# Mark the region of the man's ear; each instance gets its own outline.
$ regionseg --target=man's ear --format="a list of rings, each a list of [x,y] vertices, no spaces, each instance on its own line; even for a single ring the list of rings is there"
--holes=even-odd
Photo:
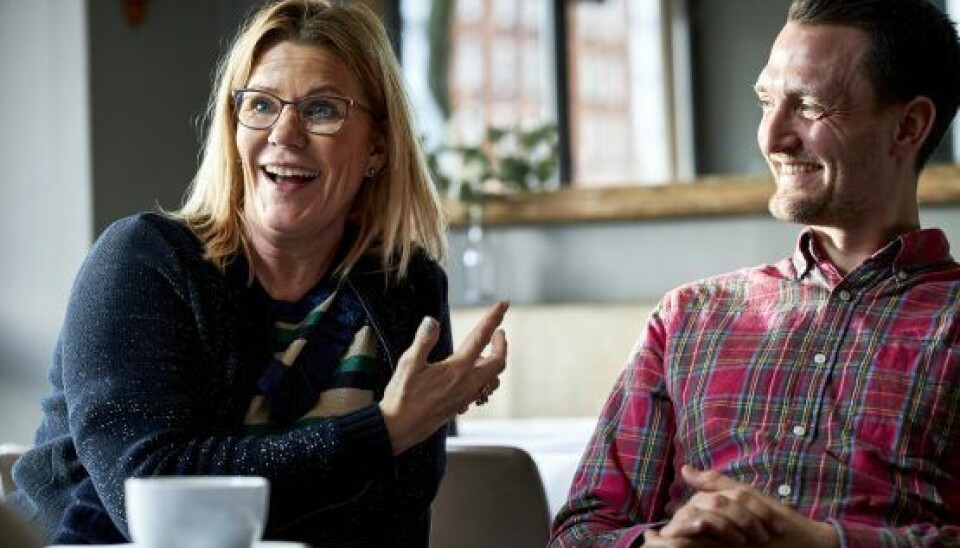
[[[918,96],[904,105],[896,127],[891,149],[892,154],[899,159],[918,152],[929,135],[936,116],[936,108],[931,99],[924,96]]]

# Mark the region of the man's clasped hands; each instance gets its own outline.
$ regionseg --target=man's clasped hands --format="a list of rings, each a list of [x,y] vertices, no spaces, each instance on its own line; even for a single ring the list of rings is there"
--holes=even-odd
[[[657,548],[716,548],[733,546],[796,547],[810,548],[822,546],[838,546],[838,540],[834,528],[827,523],[814,521],[800,514],[787,505],[748,486],[726,477],[714,470],[701,471],[685,464],[681,470],[683,480],[697,492],[673,513],[672,517],[661,529],[650,529],[645,532],[643,546]]]

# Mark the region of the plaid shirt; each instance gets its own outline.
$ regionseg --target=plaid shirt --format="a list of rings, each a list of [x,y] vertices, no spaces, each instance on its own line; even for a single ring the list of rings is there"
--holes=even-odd
[[[742,270],[681,287],[667,294],[650,317],[643,336],[610,395],[572,485],[568,501],[555,520],[552,546],[632,546],[647,528],[659,526],[693,494],[677,473],[684,462],[700,469],[713,469],[779,499],[810,518],[831,523],[838,530],[842,546],[960,545],[960,311],[960,266],[952,260],[944,233],[936,229],[913,232],[896,240],[844,277],[817,250],[811,231],[804,232],[794,255],[774,265]]]

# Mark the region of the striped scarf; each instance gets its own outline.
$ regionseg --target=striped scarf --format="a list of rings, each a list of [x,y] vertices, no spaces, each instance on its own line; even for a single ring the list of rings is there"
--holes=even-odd
[[[272,357],[257,385],[260,393],[253,398],[244,423],[251,429],[269,429],[302,421],[345,414],[373,402],[377,381],[378,359],[375,335],[367,323],[361,306],[355,295],[323,282],[297,303],[272,302],[274,343]]]

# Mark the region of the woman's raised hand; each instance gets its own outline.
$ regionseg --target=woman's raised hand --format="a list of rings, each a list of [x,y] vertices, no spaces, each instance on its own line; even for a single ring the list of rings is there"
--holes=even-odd
[[[432,318],[424,318],[412,344],[400,358],[397,369],[387,386],[380,406],[396,456],[428,437],[458,413],[466,410],[472,402],[485,403],[487,398],[499,385],[499,377],[506,365],[507,341],[500,325],[509,305],[505,302],[499,302],[489,308],[458,349],[445,360],[431,364],[427,362],[427,356],[439,340],[439,324]],[[489,343],[491,350],[488,356],[481,355]]]

